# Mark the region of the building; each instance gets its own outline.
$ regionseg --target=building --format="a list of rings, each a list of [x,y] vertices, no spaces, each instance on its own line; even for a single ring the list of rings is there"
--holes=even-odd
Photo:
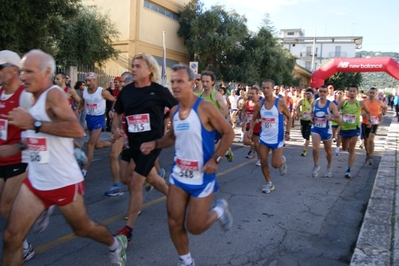
[[[178,22],[178,11],[182,9],[189,0],[120,0],[116,1],[102,0],[83,0],[83,4],[89,7],[96,8],[99,12],[108,14],[111,20],[115,25],[120,34],[117,40],[113,40],[113,45],[120,52],[117,58],[108,61],[101,70],[105,74],[109,76],[119,76],[122,72],[130,69],[131,58],[138,53],[147,53],[152,55],[157,59],[159,64],[162,65],[163,45],[163,31],[165,31],[166,60],[166,64],[169,68],[173,65],[179,63],[188,64],[189,58],[182,38],[177,37],[177,32],[180,26]]]
[[[279,39],[282,43],[293,55],[297,57],[297,64],[311,71],[314,71],[331,58],[355,58],[356,50],[362,48],[363,37],[359,36],[348,36],[316,37],[305,37],[305,32],[301,29],[281,29],[279,33]]]

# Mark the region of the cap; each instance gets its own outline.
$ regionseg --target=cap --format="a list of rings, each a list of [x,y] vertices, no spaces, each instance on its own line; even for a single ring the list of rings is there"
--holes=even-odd
[[[115,81],[121,82],[120,81],[120,77],[118,76],[119,77],[115,77],[114,80]]]
[[[334,89],[334,86],[332,85],[330,85],[326,88],[331,89],[331,88]]]
[[[85,78],[97,79],[97,75],[93,72],[87,72],[85,76]]]
[[[3,50],[1,51],[0,52],[0,65],[5,64],[11,64],[20,68],[21,64],[21,60],[20,56],[16,53],[8,50]]]

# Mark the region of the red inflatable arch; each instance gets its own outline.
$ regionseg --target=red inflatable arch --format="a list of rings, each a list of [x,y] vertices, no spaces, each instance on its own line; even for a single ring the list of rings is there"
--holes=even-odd
[[[324,84],[324,80],[331,76],[337,72],[385,72],[389,74],[398,80],[399,80],[399,63],[393,59],[389,57],[382,57],[380,58],[336,58],[324,65],[313,73],[311,77],[311,87],[315,88],[319,87]]]

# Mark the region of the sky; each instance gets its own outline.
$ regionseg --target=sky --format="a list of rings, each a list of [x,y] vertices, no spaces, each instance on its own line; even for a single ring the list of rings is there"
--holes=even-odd
[[[199,0],[204,4],[204,8],[208,9],[213,5],[219,4],[224,6],[227,11],[234,9],[238,14],[243,15],[247,18],[247,27],[251,30],[257,32],[262,23],[265,13],[269,13],[271,22],[277,31],[281,29],[295,29],[300,28],[304,30],[306,37],[321,36],[363,36],[363,41],[362,50],[366,51],[387,52],[399,52],[399,34],[397,22],[395,18],[399,17],[399,0],[393,0],[285,0]]]

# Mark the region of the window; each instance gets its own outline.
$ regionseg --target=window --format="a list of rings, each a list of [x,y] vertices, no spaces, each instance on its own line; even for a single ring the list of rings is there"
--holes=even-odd
[[[175,65],[180,63],[177,61],[166,59],[166,67],[170,68]],[[162,67],[162,57],[158,57],[154,56],[154,57],[159,65],[160,66]]]
[[[287,35],[290,36],[294,36],[296,34],[293,32],[287,32]]]
[[[178,20],[179,19],[178,14],[177,14],[162,7],[154,3],[150,2],[146,0],[144,0],[144,7],[145,7],[163,15],[173,19],[176,20]]]
[[[310,61],[306,61],[305,64],[305,68],[309,70],[311,70],[311,62]]]

